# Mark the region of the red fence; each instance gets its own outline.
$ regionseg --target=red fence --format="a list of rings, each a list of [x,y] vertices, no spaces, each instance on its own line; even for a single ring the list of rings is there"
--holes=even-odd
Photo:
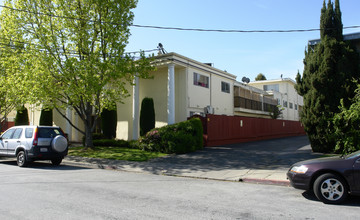
[[[1,131],[0,132],[3,132],[9,128],[15,125],[15,122],[2,121],[0,127],[1,125]]]
[[[305,135],[305,131],[300,122],[296,121],[279,120],[259,118],[255,118],[235,116],[213,115],[208,114],[205,118],[202,118],[204,132],[205,146],[215,146],[219,145],[251,141],[269,139],[291,136]]]

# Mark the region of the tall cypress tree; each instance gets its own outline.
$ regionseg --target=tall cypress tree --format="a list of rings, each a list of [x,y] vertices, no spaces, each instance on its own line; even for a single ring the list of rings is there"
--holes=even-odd
[[[335,1],[335,10],[333,4],[329,1],[326,7],[325,0],[321,12],[320,24],[321,32],[320,43],[315,46],[309,46],[305,53],[303,77],[298,73],[296,80],[298,85],[296,87],[298,93],[304,97],[304,105],[301,117],[301,121],[309,137],[313,151],[318,152],[331,152],[334,150],[336,141],[333,137],[333,127],[331,121],[333,115],[339,111],[340,100],[343,99],[345,104],[350,105],[350,100],[354,95],[354,91],[356,88],[356,84],[353,79],[358,79],[359,75],[358,54],[347,44],[343,41],[341,15],[339,1]]]

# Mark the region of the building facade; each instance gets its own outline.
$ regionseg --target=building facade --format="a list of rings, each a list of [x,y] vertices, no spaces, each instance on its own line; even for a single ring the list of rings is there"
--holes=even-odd
[[[284,111],[282,119],[289,120],[298,120],[298,112],[302,103],[302,99],[295,95],[294,82],[290,80],[256,82],[247,84],[236,81],[236,76],[213,67],[211,64],[205,64],[175,53],[169,53],[156,56],[152,64],[157,68],[151,74],[152,78],[144,79],[136,77],[132,85],[128,85],[127,89],[130,93],[129,97],[125,98],[122,103],[117,103],[117,128],[116,139],[130,140],[139,138],[139,129],[140,108],[142,100],[146,97],[152,98],[154,102],[156,127],[158,127],[183,121],[194,115],[204,115],[208,114],[232,116],[242,116],[258,118],[270,118],[270,112],[281,103],[288,103],[287,111]],[[60,126],[68,134],[70,141],[81,142],[83,135],[71,126],[59,113],[54,110],[53,115],[54,125]],[[29,112],[30,124],[37,125],[39,122],[41,108],[29,105],[27,105]],[[82,129],[84,127],[81,120],[71,108],[62,111],[62,114],[66,115],[74,125]],[[267,86],[264,91],[264,85]]]
[[[288,77],[283,79],[275,80],[267,80],[251,82],[248,84],[266,92],[268,96],[273,98],[277,100],[277,105],[281,106],[282,112],[281,118],[285,120],[300,121],[300,114],[303,104],[303,97],[299,95],[295,89],[296,82]]]

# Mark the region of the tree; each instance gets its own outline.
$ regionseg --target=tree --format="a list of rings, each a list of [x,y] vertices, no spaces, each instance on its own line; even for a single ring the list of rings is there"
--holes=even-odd
[[[39,125],[50,126],[54,125],[53,124],[53,110],[51,109],[43,109],[42,108],[40,117],[39,121]]]
[[[303,77],[298,73],[296,78],[297,84],[295,88],[299,94],[303,96],[304,100],[304,105],[301,117],[301,121],[309,137],[313,151],[318,152],[330,152],[334,151],[336,141],[333,137],[334,128],[331,122],[335,113],[339,112],[339,106],[342,99],[345,106],[349,106],[355,90],[356,86],[355,80],[359,78],[359,68],[358,55],[354,49],[348,44],[343,41],[342,30],[340,7],[338,1],[335,2],[335,11],[333,4],[329,1],[326,7],[325,0],[321,12],[321,19],[320,23],[321,33],[321,42],[315,46],[309,46],[305,52]]]
[[[24,105],[22,106],[17,109],[17,113],[15,119],[15,126],[24,125],[29,125],[29,120],[27,107],[26,109]]]
[[[117,120],[117,116],[116,103],[114,103],[112,104],[116,106],[110,109],[112,109],[113,110],[104,109],[101,114],[101,124],[102,132],[107,139],[112,139],[116,137]]]
[[[6,38],[23,44],[24,50],[18,57],[23,60],[22,69],[11,75],[13,79],[23,79],[18,86],[18,95],[28,103],[41,104],[54,109],[66,119],[71,125],[85,136],[85,148],[93,147],[92,134],[95,128],[97,119],[105,108],[111,110],[112,102],[122,102],[123,98],[129,96],[127,85],[132,84],[135,76],[146,78],[152,69],[150,63],[151,59],[147,59],[143,52],[137,60],[127,54],[123,54],[130,35],[129,27],[132,23],[134,15],[131,10],[136,7],[137,0],[58,0],[54,1],[48,0],[9,0],[2,12],[1,26],[6,30]],[[84,124],[84,129],[75,126],[63,113],[66,108],[73,109]]]
[[[277,119],[278,118],[282,115],[282,111],[285,109],[280,105],[276,105],[278,106],[275,106],[269,109],[269,113],[271,118],[273,119]]]
[[[256,76],[255,81],[267,80],[267,78],[261,73],[260,73]]]
[[[155,128],[155,114],[154,103],[152,98],[145,97],[142,101],[140,115],[140,135],[142,136],[146,135],[147,132],[154,128]]]
[[[333,121],[335,129],[334,136],[336,140],[336,146],[335,151],[339,153],[346,154],[351,153],[355,151],[360,150],[360,85],[358,85],[358,89],[356,91],[356,95],[350,107],[345,107],[343,101],[341,104],[339,113],[335,114]]]

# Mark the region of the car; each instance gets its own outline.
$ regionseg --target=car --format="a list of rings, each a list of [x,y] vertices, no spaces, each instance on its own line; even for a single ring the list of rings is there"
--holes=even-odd
[[[310,191],[312,190],[317,198],[321,201],[327,204],[338,204],[344,202],[349,194],[360,196],[360,150],[346,156],[341,156],[327,157],[303,161],[293,164],[287,173],[287,177],[294,188]]]
[[[9,157],[16,157],[18,167],[26,167],[31,162],[37,160],[51,160],[53,165],[60,165],[63,159],[68,154],[68,141],[66,136],[60,127],[52,126],[14,126],[5,131],[0,137],[0,156]]]

